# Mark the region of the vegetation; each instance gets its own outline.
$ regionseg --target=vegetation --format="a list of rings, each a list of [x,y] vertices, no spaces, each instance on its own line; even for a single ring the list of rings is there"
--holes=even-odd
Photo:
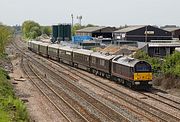
[[[36,38],[42,34],[40,25],[37,23],[33,21],[27,20],[29,21],[25,21],[22,26],[23,37],[26,39],[35,39]]]
[[[9,78],[8,74],[4,71],[5,70],[0,69],[0,116],[1,114],[0,119],[1,122],[2,122],[19,121],[17,122],[22,121],[28,121],[28,114],[25,106],[19,99],[15,97],[12,86],[11,85],[7,78]]]
[[[3,54],[5,50],[5,47],[9,41],[12,37],[12,32],[11,28],[1,24],[0,27],[0,55],[4,55]]]
[[[180,77],[180,52],[175,52],[175,53],[166,57],[164,63],[163,61],[162,69],[163,73],[167,75],[170,75],[168,74],[173,75],[179,77]]]
[[[9,75],[4,70],[0,68],[0,122],[11,122],[11,121],[15,122],[28,121],[28,115],[26,109],[26,108],[22,102],[17,98],[16,98],[14,93],[13,88],[9,80],[7,79],[10,79]],[[5,54],[5,47],[8,43],[12,37],[12,30],[11,28],[1,24],[0,27],[0,59],[5,59],[7,56],[7,54]]]
[[[50,36],[51,32],[52,32],[52,28],[49,26],[42,26],[41,28],[42,34],[47,34],[45,35]]]

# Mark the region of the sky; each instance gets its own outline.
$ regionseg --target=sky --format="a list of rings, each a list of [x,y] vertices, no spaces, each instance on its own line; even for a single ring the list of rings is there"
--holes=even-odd
[[[162,26],[163,25],[175,25],[180,26],[180,0],[0,0],[0,22],[7,25],[11,25],[22,24],[26,20],[33,20],[37,22],[42,25],[49,25],[61,23],[71,23],[72,20],[71,15],[72,13],[74,16],[74,23],[78,23],[77,16],[82,16],[82,24],[84,25],[88,24],[92,24],[104,26],[118,26],[127,24],[128,25],[146,25],[146,24]]]

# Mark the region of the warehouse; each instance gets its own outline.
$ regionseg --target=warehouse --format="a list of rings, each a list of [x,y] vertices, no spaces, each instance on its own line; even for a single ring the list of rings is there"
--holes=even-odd
[[[178,27],[167,27],[163,28],[163,29],[172,33],[172,37],[176,39],[180,40],[180,28]]]
[[[171,32],[166,31],[162,29],[152,26],[148,25],[143,25],[137,26],[138,25],[134,26],[130,26],[113,32],[115,33],[113,33],[114,39],[128,40],[132,41],[149,42],[151,41],[149,40],[170,40],[172,39],[172,35]]]
[[[141,49],[147,52],[149,56],[154,57],[161,57],[161,58],[174,53],[175,49],[176,48],[180,47],[180,43],[176,42],[171,41],[173,42],[171,42],[167,40],[161,40],[157,41],[154,41],[149,43],[143,48]]]
[[[76,35],[79,36],[89,36],[99,38],[97,37],[106,38],[112,38],[112,36],[113,32],[117,29],[114,27],[86,27],[88,28],[81,29],[76,31]]]

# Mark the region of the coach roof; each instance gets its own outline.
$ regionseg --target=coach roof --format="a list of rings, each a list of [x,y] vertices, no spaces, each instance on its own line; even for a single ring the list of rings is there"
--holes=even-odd
[[[80,49],[74,49],[73,52],[76,53],[80,54],[89,55],[94,52],[92,50]]]
[[[95,52],[90,55],[93,57],[95,57],[107,60],[109,60],[115,57],[115,55],[112,55],[108,53],[96,52]]]

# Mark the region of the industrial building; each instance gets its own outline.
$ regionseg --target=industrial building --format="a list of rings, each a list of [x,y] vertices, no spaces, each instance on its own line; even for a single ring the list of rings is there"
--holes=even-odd
[[[180,47],[180,43],[178,42],[177,42],[170,40],[151,40],[153,41],[149,43],[144,47],[141,49],[148,53],[149,56],[154,57],[160,57],[162,58],[168,55],[173,54],[176,48]]]
[[[117,29],[114,27],[86,27],[88,28],[81,29],[76,31],[76,35],[79,36],[89,36],[97,38],[99,37],[104,38],[112,38],[113,36],[112,37],[113,32]]]
[[[167,27],[163,28],[163,29],[172,33],[172,37],[176,39],[180,40],[180,28],[178,27]]]
[[[131,26],[121,29],[118,30],[113,32],[114,39],[127,40],[133,41],[146,42],[150,42],[150,40],[171,40],[172,38],[172,36],[171,32],[167,31],[164,30],[157,27],[152,26],[148,25],[138,25],[134,26]]]

